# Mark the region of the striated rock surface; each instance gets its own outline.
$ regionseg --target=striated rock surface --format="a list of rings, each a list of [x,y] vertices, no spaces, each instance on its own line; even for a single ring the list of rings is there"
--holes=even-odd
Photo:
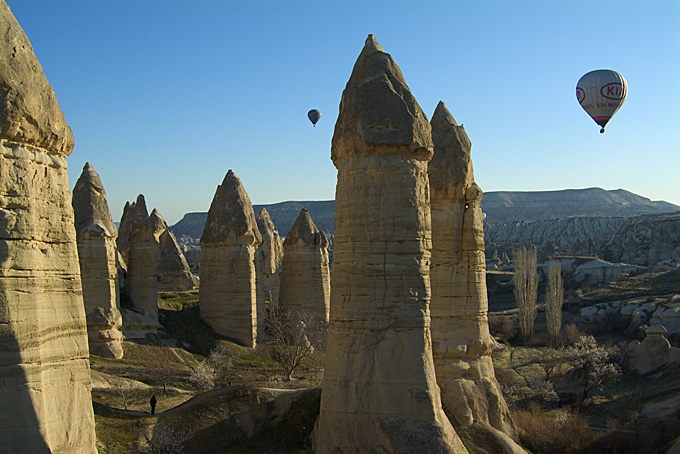
[[[0,402],[0,450],[16,453],[96,453],[95,427],[90,391],[90,376],[86,318],[84,309],[73,212],[69,188],[66,157],[72,152],[73,137],[28,39],[4,1],[0,1]]]
[[[157,266],[158,290],[168,292],[193,290],[198,287],[198,280],[192,273],[185,257],[180,248],[174,235],[169,229],[167,224],[160,213],[155,208],[150,215],[150,221],[156,256],[157,258]]]
[[[119,359],[123,357],[122,334],[119,330],[122,323],[121,319],[118,278],[116,263],[116,246],[117,230],[112,221],[106,198],[106,194],[99,176],[88,161],[85,166],[74,188],[72,202],[75,218],[78,252],[85,309],[87,319],[88,335],[90,353],[100,356]]]
[[[255,347],[264,306],[264,297],[261,285],[258,285],[258,276],[261,265],[261,253],[258,248],[262,240],[256,221],[251,202],[239,178],[230,169],[222,183],[216,190],[201,239],[201,283],[199,291],[199,303],[201,318],[219,334],[234,340],[248,347]]]
[[[481,206],[482,192],[475,182],[471,157],[471,143],[463,127],[458,124],[443,102],[439,102],[431,121],[434,155],[428,169],[431,193],[432,238],[431,278],[432,296],[430,307],[431,317],[432,348],[438,384],[441,388],[442,404],[455,427],[467,428],[476,423],[496,437],[497,431],[518,441],[515,427],[495,376],[491,355],[495,343],[489,332],[487,313],[488,309],[484,244],[483,217]],[[511,446],[506,452],[523,452],[519,446]]]
[[[306,209],[302,209],[297,219],[291,228],[283,244],[284,250],[281,278],[280,305],[287,310],[298,311],[308,314],[315,320],[327,322],[329,316],[330,294],[330,278],[328,248],[329,243],[326,235],[318,230]]]
[[[431,351],[429,304],[430,215],[427,164],[433,154],[429,122],[407,86],[400,69],[370,34],[343,93],[332,144],[332,159],[337,169],[335,237],[329,334],[320,411],[314,440],[316,453],[422,452],[467,453],[441,407]]]
[[[281,279],[281,269],[283,258],[284,250],[282,241],[278,231],[265,208],[262,208],[257,218],[257,223],[259,231],[262,237],[261,252],[262,250],[262,283],[265,299],[275,304],[279,302],[279,294]]]
[[[130,248],[128,252],[125,290],[127,301],[131,307],[123,307],[123,331],[127,338],[143,338],[147,333],[156,331],[159,326],[158,318],[157,289],[157,273],[156,258],[152,231],[144,196],[140,194],[128,210],[131,214],[131,227],[129,239]]]

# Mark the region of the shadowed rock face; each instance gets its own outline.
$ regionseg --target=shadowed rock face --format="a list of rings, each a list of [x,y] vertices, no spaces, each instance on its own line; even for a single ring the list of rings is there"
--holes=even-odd
[[[399,69],[370,34],[343,93],[332,145],[332,159],[338,170],[334,250],[329,337],[320,413],[316,426],[315,453],[391,452],[398,453],[426,452],[461,453],[467,452],[442,410],[431,351],[429,304],[430,215],[427,164],[433,153],[429,122],[409,90]]]
[[[129,310],[124,307],[122,311],[123,317],[123,333],[130,338],[143,338],[146,334],[155,332],[160,325],[158,320],[157,269],[156,256],[152,231],[144,196],[140,194],[127,211],[130,225],[129,242],[129,250],[127,256],[127,268],[125,290],[128,302],[135,309]],[[126,217],[125,211],[122,218]]]
[[[159,212],[155,208],[150,215],[151,228],[157,260],[158,290],[170,292],[192,290],[198,287],[198,279],[192,274],[188,264],[178,244],[174,235],[169,229],[167,224]]]
[[[223,182],[217,189],[210,208],[201,240],[201,283],[199,291],[199,306],[202,319],[218,333],[249,347],[255,347],[264,306],[264,297],[261,286],[257,283],[261,265],[261,253],[258,247],[262,241],[250,200],[237,176],[230,169]]]
[[[83,290],[83,297],[87,319],[90,354],[119,359],[123,357],[122,334],[119,330],[122,322],[119,306],[119,291],[116,261],[116,243],[117,231],[111,219],[104,188],[98,175],[90,163],[86,163],[73,191],[72,205],[74,210],[79,260]]]
[[[271,302],[278,303],[281,278],[281,269],[283,258],[284,250],[282,241],[278,231],[265,208],[262,208],[258,216],[257,221],[258,228],[262,237],[262,243],[260,247],[262,252],[262,277],[263,279],[262,284],[265,295],[265,301],[269,297]]]
[[[431,316],[432,347],[436,372],[444,407],[455,427],[468,427],[476,422],[493,428],[511,437],[517,439],[515,428],[495,377],[491,356],[494,342],[489,333],[487,316],[488,306],[486,287],[483,218],[481,207],[482,190],[475,184],[471,156],[471,143],[463,127],[459,126],[444,104],[440,102],[432,118],[432,134],[434,145],[434,155],[429,167],[431,196],[432,236],[431,284],[432,289]]]
[[[22,453],[96,453],[93,409],[90,394],[89,353],[73,214],[65,158],[72,150],[73,138],[56,101],[55,94],[45,77],[26,36],[4,1],[0,1],[0,270],[0,423],[0,450]]]
[[[325,234],[317,229],[306,209],[302,209],[297,219],[290,230],[284,242],[284,251],[281,278],[280,304],[283,308],[308,314],[314,319],[324,322],[328,321],[330,298],[330,278],[328,249],[329,243]]]

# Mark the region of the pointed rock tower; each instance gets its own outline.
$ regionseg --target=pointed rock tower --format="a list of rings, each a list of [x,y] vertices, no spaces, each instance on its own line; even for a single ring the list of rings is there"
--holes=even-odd
[[[335,235],[329,334],[320,410],[315,437],[315,453],[392,452],[467,453],[442,409],[431,351],[429,304],[430,214],[427,166],[432,154],[430,123],[408,88],[400,69],[370,34],[343,93],[332,143],[332,159],[337,169]]]
[[[116,246],[117,230],[112,221],[106,198],[106,194],[99,176],[89,162],[86,163],[73,191],[72,205],[74,210],[79,260],[85,308],[87,318],[90,353],[100,356],[119,359],[123,357],[122,334],[119,330],[122,322],[119,306],[119,289],[116,262]]]
[[[258,282],[259,269],[261,265],[259,246],[262,240],[256,221],[251,202],[239,178],[230,169],[222,183],[217,189],[210,207],[201,239],[201,284],[199,290],[199,303],[201,318],[219,334],[234,340],[248,347],[255,347],[264,306],[263,292]]]
[[[123,331],[126,337],[133,338],[143,338],[146,334],[155,332],[159,328],[158,312],[157,269],[153,235],[144,197],[141,193],[127,211],[130,217],[129,250],[127,256],[127,268],[125,288],[127,303],[132,306],[132,311],[123,306]],[[125,219],[126,212],[122,215]]]
[[[5,2],[0,0],[0,403],[0,451],[17,453],[96,453],[95,425],[90,390],[90,375],[86,317],[83,303],[74,218],[68,181],[66,157],[73,151],[73,136],[29,41]]]
[[[281,269],[284,251],[283,248],[283,242],[267,210],[263,207],[258,215],[257,222],[258,228],[262,237],[261,252],[262,250],[262,286],[265,293],[265,301],[269,300],[270,303],[278,304],[281,279]]]
[[[174,235],[170,230],[166,222],[160,213],[155,208],[150,216],[151,229],[156,253],[157,261],[158,291],[172,292],[193,290],[198,287],[198,280],[192,273],[181,249],[178,244]]]
[[[444,104],[440,101],[431,120],[434,155],[428,169],[431,193],[432,239],[431,277],[432,297],[430,306],[432,345],[437,381],[441,389],[442,403],[455,428],[467,428],[476,424],[496,436],[508,452],[524,452],[512,441],[518,439],[512,419],[495,377],[491,354],[495,342],[490,335],[487,316],[488,306],[486,287],[483,218],[481,207],[482,192],[475,182],[471,157],[471,143],[463,127],[459,125]]]
[[[307,210],[303,208],[287,235],[283,245],[284,251],[281,278],[280,306],[288,310],[300,311],[308,314],[315,320],[328,323],[330,299],[330,279],[328,247],[329,243],[325,234],[319,230],[313,222]]]

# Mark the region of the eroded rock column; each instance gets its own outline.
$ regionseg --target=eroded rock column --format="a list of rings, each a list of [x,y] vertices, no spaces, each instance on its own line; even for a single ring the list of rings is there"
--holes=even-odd
[[[128,305],[133,307],[122,307],[123,321],[123,333],[130,338],[143,338],[146,334],[156,332],[159,326],[158,313],[157,267],[153,235],[144,196],[140,193],[135,202],[127,209],[130,217],[129,249],[127,256],[127,268],[125,290]]]
[[[501,434],[517,439],[515,428],[495,377],[491,354],[495,343],[489,333],[487,313],[488,309],[483,226],[483,214],[481,208],[482,191],[475,182],[471,157],[471,143],[463,126],[459,126],[444,104],[440,102],[431,120],[434,155],[429,165],[429,174],[431,193],[432,243],[431,274],[432,298],[430,305],[434,363],[442,397],[442,403],[454,426],[466,428],[475,423],[494,428],[492,433],[499,436],[511,447],[515,444]]]
[[[283,242],[267,210],[262,208],[257,218],[257,222],[258,228],[262,237],[262,243],[260,247],[262,254],[262,286],[265,293],[265,302],[268,298],[272,304],[278,304],[281,279],[281,270],[284,251],[283,246]]]
[[[230,169],[222,183],[217,189],[209,210],[201,241],[201,284],[199,290],[199,303],[201,318],[219,334],[249,347],[255,347],[264,307],[263,293],[257,279],[261,262],[259,247],[261,239],[250,199],[237,176]]]
[[[198,280],[192,273],[181,249],[178,244],[174,235],[170,230],[166,222],[160,213],[155,208],[150,215],[151,227],[157,261],[157,270],[158,282],[157,286],[159,291],[172,292],[193,290],[198,287]]]
[[[326,235],[317,228],[306,209],[302,209],[298,217],[288,233],[283,244],[284,251],[281,278],[280,305],[287,310],[297,311],[307,315],[312,319],[328,323],[330,300],[330,278],[328,249],[329,243]]]
[[[96,453],[94,417],[90,393],[90,377],[86,317],[83,303],[73,211],[68,181],[66,157],[72,153],[74,139],[57,102],[53,89],[45,77],[28,39],[4,1],[0,0],[0,406],[0,450],[17,453]]]
[[[433,154],[429,122],[407,86],[400,70],[390,55],[385,52],[370,34],[343,93],[332,145],[332,159],[337,169],[335,236],[329,334],[320,411],[315,434],[315,453],[422,452],[467,453],[443,412],[431,352],[429,305],[430,215],[427,164]]]
[[[99,176],[88,161],[85,166],[74,188],[72,202],[75,218],[78,252],[88,330],[88,336],[90,353],[100,356],[119,359],[123,357],[122,334],[119,330],[122,320],[119,308],[119,288],[116,261],[116,246],[117,230],[112,221],[106,198],[106,194]]]

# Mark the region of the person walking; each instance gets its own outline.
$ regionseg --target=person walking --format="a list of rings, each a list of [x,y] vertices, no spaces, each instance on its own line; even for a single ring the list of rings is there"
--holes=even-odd
[[[153,415],[155,414],[155,410],[157,402],[157,398],[156,398],[155,394],[153,394],[150,399],[150,403],[151,413]]]

